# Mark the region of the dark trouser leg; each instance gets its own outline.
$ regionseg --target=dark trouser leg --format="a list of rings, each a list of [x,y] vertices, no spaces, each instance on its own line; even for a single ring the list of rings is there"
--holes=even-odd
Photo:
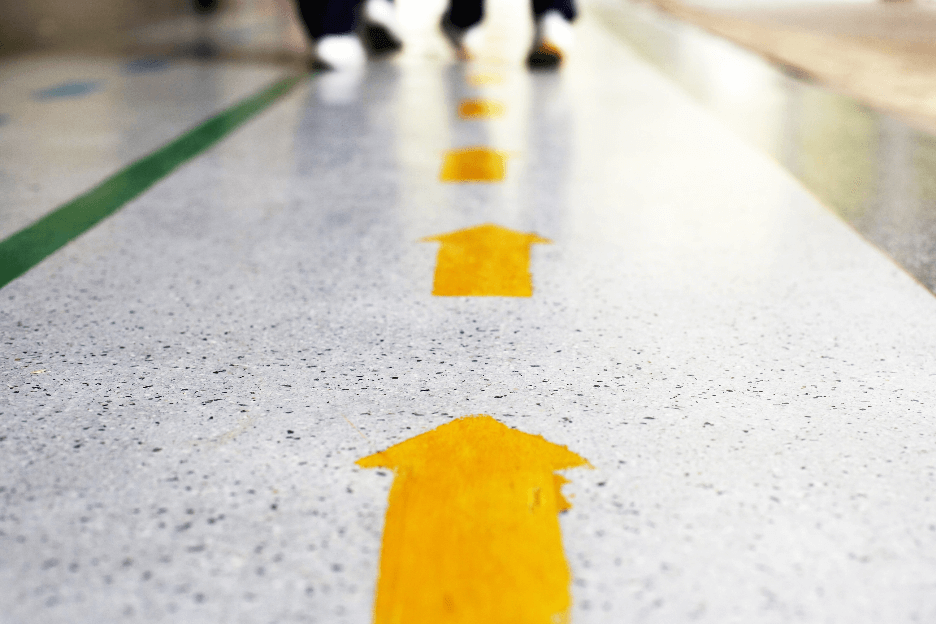
[[[360,0],[297,0],[299,11],[311,38],[316,39],[326,35],[334,35],[349,34],[355,31],[355,12]]]
[[[538,18],[550,10],[556,10],[566,18],[570,22],[574,20],[577,14],[575,6],[574,0],[532,0],[532,8],[535,19]]]
[[[477,24],[482,20],[484,11],[483,0],[451,0],[447,13],[447,17],[454,26],[463,30],[471,27]]]

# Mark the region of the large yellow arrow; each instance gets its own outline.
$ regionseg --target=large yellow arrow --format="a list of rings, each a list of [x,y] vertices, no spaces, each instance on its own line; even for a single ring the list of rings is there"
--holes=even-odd
[[[359,467],[383,467],[395,470],[386,517],[374,612],[374,624],[563,624],[569,622],[570,596],[570,573],[563,551],[558,513],[571,507],[560,491],[566,480],[553,471],[590,464],[582,457],[541,437],[512,430],[485,414],[461,418],[358,461]]]
[[[485,224],[449,233],[423,238],[423,242],[442,242],[436,265],[432,295],[440,296],[494,296],[531,297],[533,290],[530,269],[530,246],[535,243],[550,243],[551,241],[532,233],[517,232],[492,224]]]

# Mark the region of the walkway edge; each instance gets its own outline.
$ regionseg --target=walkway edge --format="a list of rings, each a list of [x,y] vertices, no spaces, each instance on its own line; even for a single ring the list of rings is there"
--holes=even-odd
[[[84,194],[59,207],[37,221],[0,242],[0,288],[4,287],[104,219],[113,214],[183,164],[215,145],[235,130],[286,95],[302,80],[304,76],[292,76],[280,80],[216,115],[146,156],[132,163]]]
[[[896,53],[897,49],[885,42],[876,42],[866,37],[818,33],[804,28],[793,28],[754,20],[750,17],[736,16],[727,11],[691,5],[681,0],[639,0],[634,3],[654,7],[676,19],[686,22],[747,49],[775,64],[792,69],[880,111],[896,115],[928,132],[936,131],[936,68],[920,61],[931,57],[922,54]]]

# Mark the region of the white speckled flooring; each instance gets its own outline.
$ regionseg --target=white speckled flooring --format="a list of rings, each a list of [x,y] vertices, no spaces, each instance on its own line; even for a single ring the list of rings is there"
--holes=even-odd
[[[175,623],[370,622],[389,477],[355,468],[353,461],[458,417],[481,412],[575,450],[596,468],[567,472],[573,509],[560,520],[573,579],[573,623],[927,622],[936,620],[936,436],[936,299],[822,206],[777,164],[751,147],[634,55],[586,12],[578,24],[579,47],[560,74],[529,73],[517,62],[526,42],[492,36],[491,55],[470,66],[455,65],[436,39],[417,41],[397,60],[372,64],[360,84],[316,76],[214,149],[193,161],[0,292],[0,622],[9,623],[171,622]],[[165,85],[231,84],[169,105],[119,94],[116,77],[80,104],[100,118],[87,170],[113,170],[198,120],[268,82],[268,70],[205,68],[161,73]],[[555,242],[532,248],[533,298],[433,298],[435,247],[418,238],[487,222],[539,234]],[[21,146],[0,152],[0,226],[4,237],[87,186],[98,172],[38,166],[68,151],[42,134],[54,115],[8,103],[29,95],[2,82],[0,142]],[[482,143],[511,153],[505,183],[455,187],[436,181],[444,149]],[[470,94],[496,98],[507,106],[502,120],[458,121],[457,101]],[[466,73],[496,72],[501,84],[468,87]],[[26,122],[37,128],[34,145],[21,143]],[[64,142],[91,136],[56,127]]]

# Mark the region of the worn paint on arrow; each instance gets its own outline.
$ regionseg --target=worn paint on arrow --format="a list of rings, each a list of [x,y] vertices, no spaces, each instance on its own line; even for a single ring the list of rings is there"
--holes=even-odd
[[[447,151],[440,175],[440,179],[445,182],[496,182],[504,179],[506,172],[506,165],[507,153],[482,147],[469,148]]]
[[[363,468],[392,468],[395,472],[386,516],[373,624],[563,624],[569,622],[571,576],[562,545],[558,513],[570,507],[559,489],[566,481],[554,471],[590,464],[564,446],[556,445],[539,436],[510,429],[485,414],[458,419],[356,462]]]
[[[459,102],[458,113],[460,118],[467,119],[482,119],[500,117],[504,112],[504,105],[494,100],[480,99],[470,99]]]
[[[486,224],[449,233],[423,238],[421,242],[440,242],[441,246],[437,258],[432,295],[440,296],[485,296],[530,297],[533,292],[532,279],[529,268],[530,262],[530,245],[537,243],[552,243],[549,239],[543,238],[533,233],[518,232],[492,224]]]

